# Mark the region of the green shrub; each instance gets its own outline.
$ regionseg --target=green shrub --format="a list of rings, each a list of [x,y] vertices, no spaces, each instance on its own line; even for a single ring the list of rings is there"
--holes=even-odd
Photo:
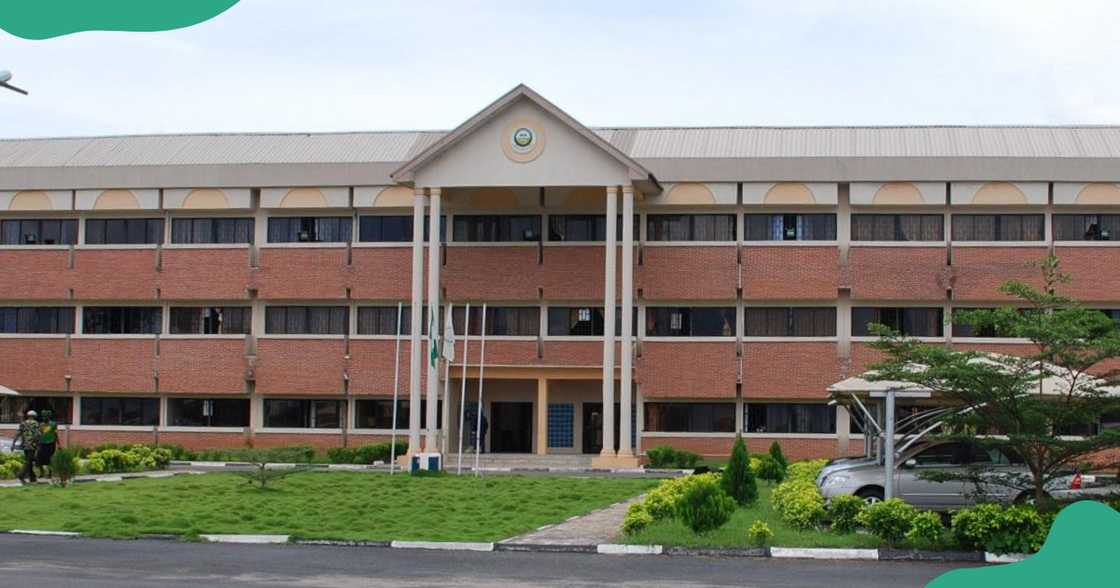
[[[176,461],[193,461],[197,458],[195,452],[188,450],[181,446],[173,444],[158,444],[156,448],[164,449],[168,451],[170,455],[170,459]]]
[[[832,530],[841,533],[852,533],[858,526],[858,518],[866,506],[863,499],[850,495],[840,495],[831,500],[827,510],[831,523]]]
[[[1052,520],[1039,514],[1033,507],[1025,505],[1014,506],[1006,509],[996,504],[982,504],[957,512],[952,519],[952,528],[953,536],[961,547],[966,549],[979,550],[1000,554],[1013,553],[1031,553],[1040,549],[1046,538]]]
[[[733,446],[729,462],[722,475],[721,482],[723,490],[741,506],[748,506],[756,501],[758,497],[757,485],[753,474],[750,468],[750,458],[745,444],[740,434]]]
[[[269,463],[295,463],[300,464],[311,463],[315,457],[315,449],[311,446],[292,446],[263,449],[239,448],[200,451],[197,458],[202,461],[245,462],[253,462],[258,459],[262,459]]]
[[[12,479],[17,478],[23,466],[23,458],[22,453],[13,453],[9,454],[0,454],[0,479]]]
[[[914,507],[898,498],[893,498],[867,506],[858,517],[859,523],[871,533],[882,540],[890,547],[897,545],[906,535],[910,531],[915,513]]]
[[[642,503],[634,503],[628,508],[623,521],[622,530],[625,534],[630,535],[634,534],[644,529],[654,522],[654,518],[650,514]]]
[[[719,474],[709,473],[685,476],[664,480],[649,492],[643,504],[648,512],[655,521],[668,519],[675,516],[677,506],[687,485],[707,479],[718,483]]]
[[[650,467],[655,468],[690,469],[696,467],[700,460],[700,455],[687,451],[678,449],[667,445],[650,448],[646,453],[649,460]]]
[[[940,515],[936,513],[928,511],[915,513],[911,521],[911,529],[906,533],[906,538],[914,542],[930,544],[935,546],[941,544],[945,529],[942,524]]]
[[[58,448],[51,458],[50,463],[51,472],[58,480],[61,486],[65,486],[77,475],[79,468],[79,451],[75,448]]]
[[[89,454],[86,463],[87,470],[92,474],[117,473],[133,471],[139,469],[137,455],[129,452],[118,449],[107,448]]]
[[[781,468],[783,476],[784,478],[785,472],[789,465],[789,463],[782,451],[780,444],[775,440],[771,445],[768,453]]]
[[[354,448],[335,447],[328,449],[327,454],[328,461],[333,464],[352,464],[356,462],[356,449]]]
[[[781,516],[783,521],[794,528],[803,529],[810,529],[818,525],[825,516],[824,500],[813,482],[791,479],[778,485],[774,490],[771,496],[772,505]]]
[[[751,546],[761,548],[766,546],[773,539],[773,533],[769,526],[762,520],[755,520],[748,529],[747,534],[748,542]]]
[[[736,507],[735,500],[726,494],[719,483],[711,476],[689,476],[693,479],[686,483],[676,508],[676,516],[696,534],[704,534],[719,528],[730,519]]]
[[[377,461],[388,463],[391,459],[392,442],[385,442],[377,444],[360,446],[356,449],[354,458],[350,463],[365,465],[370,465]],[[407,453],[408,447],[407,441],[396,441],[397,447],[395,455],[400,456]]]
[[[820,471],[826,464],[828,460],[822,459],[817,460],[803,461],[789,464],[786,471],[786,479],[792,481],[802,480],[814,483]]]
[[[783,481],[785,477],[785,470],[779,462],[772,456],[768,454],[763,454],[758,461],[757,476],[761,479],[776,483]]]

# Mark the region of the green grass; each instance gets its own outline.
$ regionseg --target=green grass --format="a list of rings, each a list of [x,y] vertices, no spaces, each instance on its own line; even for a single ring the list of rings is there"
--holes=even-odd
[[[4,508],[0,509],[0,528],[75,531],[94,536],[125,538],[154,533],[180,534],[189,537],[207,533],[288,534],[303,539],[497,541],[640,494],[657,483],[653,480],[622,478],[425,476],[337,472],[304,472],[271,483],[261,491],[234,474],[222,473],[75,485],[67,488],[37,486],[3,491]]]
[[[876,548],[881,542],[873,536],[862,534],[840,534],[818,530],[805,531],[792,528],[785,524],[778,513],[771,509],[770,498],[773,486],[759,481],[759,500],[751,507],[737,509],[731,520],[724,526],[706,535],[697,535],[677,520],[665,520],[657,522],[646,529],[625,539],[629,543],[693,546],[747,547],[747,530],[755,520],[761,520],[768,524],[774,535],[770,545],[787,547]]]

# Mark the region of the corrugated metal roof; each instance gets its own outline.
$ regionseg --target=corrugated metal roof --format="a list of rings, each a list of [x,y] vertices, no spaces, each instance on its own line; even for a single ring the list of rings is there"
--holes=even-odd
[[[594,132],[634,159],[703,159],[955,157],[978,158],[1120,158],[1120,127],[1108,126],[949,126],[941,127],[845,127],[597,128]],[[0,140],[0,168],[43,167],[108,167],[131,166],[349,163],[397,163],[407,161],[443,136],[446,131],[405,131],[297,134],[194,134]]]

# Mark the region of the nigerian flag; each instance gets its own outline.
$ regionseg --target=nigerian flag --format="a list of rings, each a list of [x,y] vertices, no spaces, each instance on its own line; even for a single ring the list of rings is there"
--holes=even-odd
[[[432,367],[437,367],[440,354],[440,341],[438,333],[438,326],[436,313],[429,313],[432,315],[430,319],[429,332],[431,342],[430,345],[430,363]]]

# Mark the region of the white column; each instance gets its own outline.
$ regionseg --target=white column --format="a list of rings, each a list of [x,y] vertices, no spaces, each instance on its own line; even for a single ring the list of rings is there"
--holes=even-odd
[[[614,383],[615,359],[614,355],[616,302],[616,262],[618,253],[617,248],[617,187],[606,187],[606,227],[604,305],[603,368],[602,376],[603,404],[602,422],[603,430],[603,444],[601,456],[614,456]]]
[[[427,365],[427,402],[425,423],[427,423],[425,446],[427,452],[439,452],[438,427],[439,419],[438,402],[440,394],[439,360],[434,363],[429,359],[431,349],[441,332],[442,324],[439,319],[440,291],[440,240],[441,190],[437,188],[429,188],[429,228],[428,251],[428,292],[429,354],[424,358]]]
[[[632,317],[633,311],[633,262],[634,240],[633,230],[634,194],[632,186],[627,185],[622,188],[623,201],[622,226],[622,248],[621,255],[622,271],[621,312],[620,377],[620,410],[619,455],[630,456],[634,454],[631,442],[632,385],[633,331]]]
[[[416,188],[414,194],[412,255],[410,319],[411,328],[410,335],[409,408],[409,453],[420,452],[420,423],[422,348],[421,341],[423,293],[423,237],[425,198],[423,188]]]

